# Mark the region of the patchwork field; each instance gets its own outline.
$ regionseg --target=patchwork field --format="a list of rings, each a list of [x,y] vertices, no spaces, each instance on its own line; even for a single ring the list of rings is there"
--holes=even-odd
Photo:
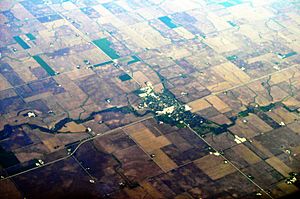
[[[1,0],[0,8],[0,198],[10,199],[27,198],[74,198],[159,199],[174,198],[178,199],[205,198],[291,198],[300,191],[300,57],[299,2],[292,0],[272,0],[268,1],[250,0],[175,0],[169,1],[147,0]]]

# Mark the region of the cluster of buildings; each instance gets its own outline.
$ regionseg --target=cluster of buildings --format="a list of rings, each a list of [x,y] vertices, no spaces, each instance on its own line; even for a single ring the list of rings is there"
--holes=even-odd
[[[139,108],[148,108],[155,112],[156,116],[168,117],[178,122],[183,123],[183,122],[184,121],[180,120],[182,114],[187,111],[190,111],[191,109],[188,105],[184,105],[179,102],[176,98],[167,92],[160,93],[156,93],[153,86],[151,82],[146,82],[146,86],[140,89],[139,97],[143,98],[143,103],[139,105]]]

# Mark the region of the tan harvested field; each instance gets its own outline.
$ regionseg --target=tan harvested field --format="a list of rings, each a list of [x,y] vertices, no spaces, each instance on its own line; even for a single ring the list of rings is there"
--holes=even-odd
[[[7,80],[0,74],[0,89],[1,91],[4,90],[11,88],[11,86]]]
[[[273,192],[276,197],[282,197],[286,195],[293,194],[291,193],[296,193],[298,192],[298,188],[294,185],[289,185],[284,182],[281,182],[277,184],[277,186],[279,190],[274,190]]]
[[[157,149],[157,150],[152,151],[152,155],[153,154],[156,156],[153,159],[158,166],[164,171],[167,172],[171,170],[176,168],[177,166],[175,162],[164,153],[161,149]]]
[[[206,97],[206,100],[219,111],[222,113],[223,113],[227,112],[231,110],[229,106],[225,103],[218,97],[213,95],[209,95],[211,96]]]
[[[298,121],[295,122],[287,125],[289,129],[290,129],[294,132],[298,134],[300,134],[300,130],[299,132],[300,126],[300,122]]]
[[[209,118],[210,120],[216,123],[221,125],[224,124],[230,124],[231,122],[225,115],[221,114],[218,115],[210,118]]]
[[[192,108],[191,112],[192,110],[192,112],[196,112],[207,108],[211,106],[211,104],[206,101],[206,100],[202,98],[203,99],[198,99],[194,101],[188,103],[188,106]]]
[[[273,155],[267,148],[262,145],[259,141],[253,140],[251,144],[254,146],[261,152],[266,156],[269,157],[273,156]]]
[[[212,92],[220,92],[228,89],[233,87],[234,86],[230,83],[226,81],[225,81],[212,85],[207,86],[208,89]]]
[[[140,85],[145,85],[146,82],[149,82],[149,80],[147,76],[143,73],[140,71],[135,72],[133,74],[133,78],[138,82],[139,82]]]
[[[76,133],[85,132],[86,129],[87,128],[82,125],[78,124],[74,122],[70,122],[64,125],[66,126],[64,127],[60,130],[60,132],[67,133],[67,132]]]
[[[175,60],[177,59],[181,59],[189,56],[192,54],[185,48],[181,48],[176,46],[172,46],[172,48],[168,49],[166,53],[167,56]],[[179,29],[175,30],[177,33],[184,37],[191,37],[188,32],[183,31],[186,29],[181,29],[177,30]]]
[[[141,183],[141,186],[146,190],[147,190],[148,193],[153,197],[159,199],[163,199],[163,195],[155,188],[148,182],[145,182]]]
[[[230,51],[233,51],[238,49],[238,46],[237,46],[228,39],[226,37],[224,40],[224,36],[220,37],[210,38],[206,40],[206,43],[211,47],[217,52],[222,53]],[[219,28],[224,28],[222,27],[221,27]],[[213,70],[218,70],[216,69],[215,69]],[[226,25],[227,27],[227,24]]]
[[[33,68],[38,66],[37,65],[32,59],[25,58],[27,59],[23,59],[22,62],[8,61],[8,62],[10,65],[18,75],[24,82],[28,82],[32,81],[37,80],[37,77],[29,70],[28,69],[29,67]]]
[[[226,164],[225,165],[224,160],[222,157],[213,155],[208,155],[206,156],[194,161],[194,162],[197,166],[198,167],[213,180],[216,180],[221,178],[232,173],[236,172],[235,168],[230,165],[231,164]]]
[[[279,87],[277,86],[273,86],[271,89],[271,95],[274,103],[275,102],[281,101],[283,100],[290,95],[285,91]]]
[[[274,168],[280,173],[284,176],[289,176],[289,173],[292,172],[292,169],[288,167],[288,166],[275,156],[274,156],[270,158],[265,161],[272,166]]]
[[[279,124],[281,123],[282,125],[284,123],[285,125],[285,119],[281,117],[279,117],[281,116],[277,114],[273,111],[269,112],[266,114]]]
[[[293,97],[289,97],[283,101],[283,104],[287,105],[285,106],[294,107],[298,107],[300,105],[300,101],[296,99]]]
[[[259,133],[255,131],[256,130],[250,127],[252,126],[248,126],[250,125],[244,123],[243,121],[239,120],[238,120],[235,125],[229,128],[232,132],[240,137],[244,137],[250,139],[257,135]]]
[[[156,150],[168,145],[171,144],[169,140],[164,136],[162,135],[157,137],[146,127],[143,124],[139,123],[140,124],[130,126],[124,129],[124,130],[135,142],[141,146],[143,150],[150,154]]]
[[[254,114],[248,114],[250,115],[245,118],[252,126],[253,126],[262,133],[265,133],[272,130],[272,127],[271,127],[265,122],[257,116]]]
[[[271,78],[270,82],[273,84],[277,84],[283,82],[288,82],[290,78],[294,75],[295,75],[295,70],[296,69],[292,68],[291,69],[284,71],[281,73],[277,73],[271,76]]]
[[[50,152],[56,151],[58,149],[63,146],[63,144],[57,137],[53,137],[48,139],[43,140],[43,144],[47,147]]]
[[[273,110],[274,113],[280,117],[282,121],[286,124],[289,124],[294,122],[299,119],[299,116],[293,113],[291,113],[285,109],[281,107],[278,108]]]
[[[230,62],[229,62],[219,65],[213,67],[213,70],[217,73],[223,78],[227,81],[234,85],[237,84],[239,84],[247,82],[250,80],[250,77],[244,72],[236,66]]]
[[[242,144],[235,146],[232,148],[235,153],[242,158],[251,165],[254,164],[255,164],[261,161],[261,159],[252,151],[244,145]]]

